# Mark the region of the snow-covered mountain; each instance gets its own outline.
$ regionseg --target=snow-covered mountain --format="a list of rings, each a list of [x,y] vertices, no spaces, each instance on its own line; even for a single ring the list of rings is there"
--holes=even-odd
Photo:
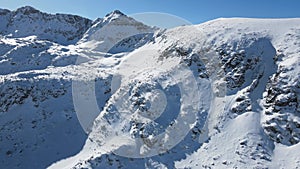
[[[60,14],[49,14],[41,12],[29,6],[25,6],[18,9],[14,11],[10,11],[5,9],[0,9],[0,20],[1,24],[0,27],[0,32],[2,36],[12,37],[17,38],[25,37],[34,35],[41,39],[57,42],[63,44],[72,44],[77,42],[91,25],[92,21],[86,18],[74,15]]]
[[[92,21],[78,16],[59,14],[53,15],[40,12],[30,7],[24,7],[14,11],[0,10],[0,36],[0,168],[173,168],[300,168],[300,84],[299,80],[300,72],[300,19],[247,19],[241,18],[219,19],[193,26],[185,26],[164,30],[147,26],[127,16],[119,11],[115,11],[102,18]],[[180,123],[180,119],[189,124]]]
[[[106,15],[103,19],[100,18],[96,20],[90,28],[84,35],[82,39],[77,44],[82,47],[86,47],[95,51],[106,52],[111,49],[117,44],[115,43],[125,39],[133,36],[137,36],[141,34],[153,33],[155,29],[133,19],[125,15],[119,11],[116,10]],[[126,46],[125,48],[130,48]]]

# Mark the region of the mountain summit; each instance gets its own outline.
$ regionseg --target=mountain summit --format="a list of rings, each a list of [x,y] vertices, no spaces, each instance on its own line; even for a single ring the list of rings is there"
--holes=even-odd
[[[104,16],[107,17],[114,15],[121,15],[119,16],[125,15],[125,14],[118,10],[115,10],[110,13]]]

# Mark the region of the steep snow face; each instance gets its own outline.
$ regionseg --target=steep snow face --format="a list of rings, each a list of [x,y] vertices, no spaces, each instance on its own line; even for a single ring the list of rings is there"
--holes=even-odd
[[[219,19],[195,26],[185,26],[167,30],[157,30],[134,20],[117,10],[93,22],[70,15],[48,15],[27,6],[12,12],[7,10],[0,10],[0,28],[2,35],[0,39],[0,148],[0,168],[71,168],[250,168],[279,168],[295,168],[300,166],[299,151],[299,127],[299,63],[299,41],[300,19],[271,20],[267,19]],[[95,102],[100,112],[94,112],[92,107],[84,107],[86,102]],[[83,123],[91,124],[89,134],[82,125],[83,116],[88,116]],[[95,100],[90,99],[86,93],[92,87]],[[76,106],[81,106],[85,112],[82,116],[76,112]],[[80,105],[74,104],[74,97],[82,97]],[[74,82],[83,86],[93,84],[85,88],[74,88]],[[29,25],[27,30],[18,28],[24,25]],[[51,31],[45,32],[50,24]],[[35,24],[38,28],[32,33]]]
[[[43,168],[58,160],[75,154],[80,151],[85,141],[86,137],[84,132],[78,124],[74,111],[70,89],[70,81],[58,79],[51,79],[47,78],[47,73],[24,73],[22,80],[15,78],[3,81],[3,75],[1,78],[1,85],[0,89],[1,97],[0,141],[1,150],[0,157],[1,168]],[[44,78],[36,78],[39,76],[44,76]]]
[[[120,41],[135,35],[143,34],[148,33],[153,33],[156,29],[148,26],[147,26],[142,23],[135,20],[125,15],[119,11],[114,11],[107,15],[102,19],[99,19],[95,21],[89,30],[85,33],[83,37],[78,43],[81,47],[91,49],[95,51],[103,52],[107,52],[116,45]],[[130,44],[134,44],[132,41]]]
[[[108,99],[110,95],[107,91],[109,90],[109,86],[106,85],[109,81],[105,74],[101,73],[101,70],[92,69],[96,72],[82,72],[82,70],[86,70],[89,65],[77,67],[76,66],[54,67],[50,67],[43,70],[35,70],[19,72],[0,76],[0,92],[1,98],[0,105],[1,127],[0,140],[1,138],[0,146],[4,147],[1,151],[1,159],[0,163],[3,168],[45,168],[56,161],[73,155],[79,152],[87,138],[87,136],[80,125],[75,112],[72,97],[71,80],[78,80],[78,77],[83,78],[85,74],[89,73],[90,77],[94,75],[97,89],[98,103],[100,107],[104,107],[104,101]],[[100,76],[104,79],[99,79]],[[83,73],[80,75],[76,73]]]
[[[267,86],[267,89],[264,94],[264,104],[266,109],[264,114],[263,121],[263,125],[266,131],[275,142],[280,143],[286,145],[292,145],[296,144],[300,142],[300,129],[299,131],[300,123],[300,107],[299,100],[300,96],[299,89],[300,84],[299,77],[300,79],[299,59],[300,61],[299,51],[300,45],[298,39],[299,28],[300,27],[288,30],[285,34],[284,41],[290,43],[282,43],[275,58],[278,66],[277,72],[271,76],[270,82]]]
[[[18,38],[23,37],[34,35],[41,39],[44,39],[55,42],[58,42],[62,44],[69,44],[76,43],[80,39],[87,29],[91,26],[92,22],[91,20],[75,15],[57,14],[54,15],[41,12],[31,7],[27,6],[26,7],[22,7],[14,11],[10,11],[1,9],[0,14],[0,19],[1,23],[0,30],[0,34],[4,36],[14,37]]]

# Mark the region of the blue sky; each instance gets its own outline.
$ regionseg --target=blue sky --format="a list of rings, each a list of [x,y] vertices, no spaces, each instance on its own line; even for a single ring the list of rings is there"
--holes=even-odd
[[[130,14],[146,12],[160,12],[167,13],[178,16],[185,19],[194,24],[202,23],[202,22],[221,17],[244,17],[267,18],[277,18],[296,17],[300,17],[300,0],[0,0],[0,8],[4,8],[13,10],[21,6],[30,5],[42,11],[53,13],[68,13],[75,14],[94,19],[98,17],[102,17],[106,14],[116,9],[118,9],[126,14]]]

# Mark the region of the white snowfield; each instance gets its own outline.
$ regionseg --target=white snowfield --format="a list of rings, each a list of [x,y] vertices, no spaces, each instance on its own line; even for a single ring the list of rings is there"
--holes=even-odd
[[[300,19],[272,19],[222,18],[197,25],[179,27],[167,30],[162,30],[145,25],[115,10],[103,18],[92,21],[76,16],[74,22],[69,20],[74,16],[64,15],[51,15],[39,12],[29,6],[15,11],[0,10],[0,21],[10,26],[0,25],[0,168],[7,169],[49,168],[53,169],[86,168],[225,168],[300,168]],[[31,28],[23,25],[33,21],[37,26],[50,24],[49,32],[31,32]],[[16,16],[19,20],[8,19],[12,16]],[[70,38],[74,31],[79,34]]]

